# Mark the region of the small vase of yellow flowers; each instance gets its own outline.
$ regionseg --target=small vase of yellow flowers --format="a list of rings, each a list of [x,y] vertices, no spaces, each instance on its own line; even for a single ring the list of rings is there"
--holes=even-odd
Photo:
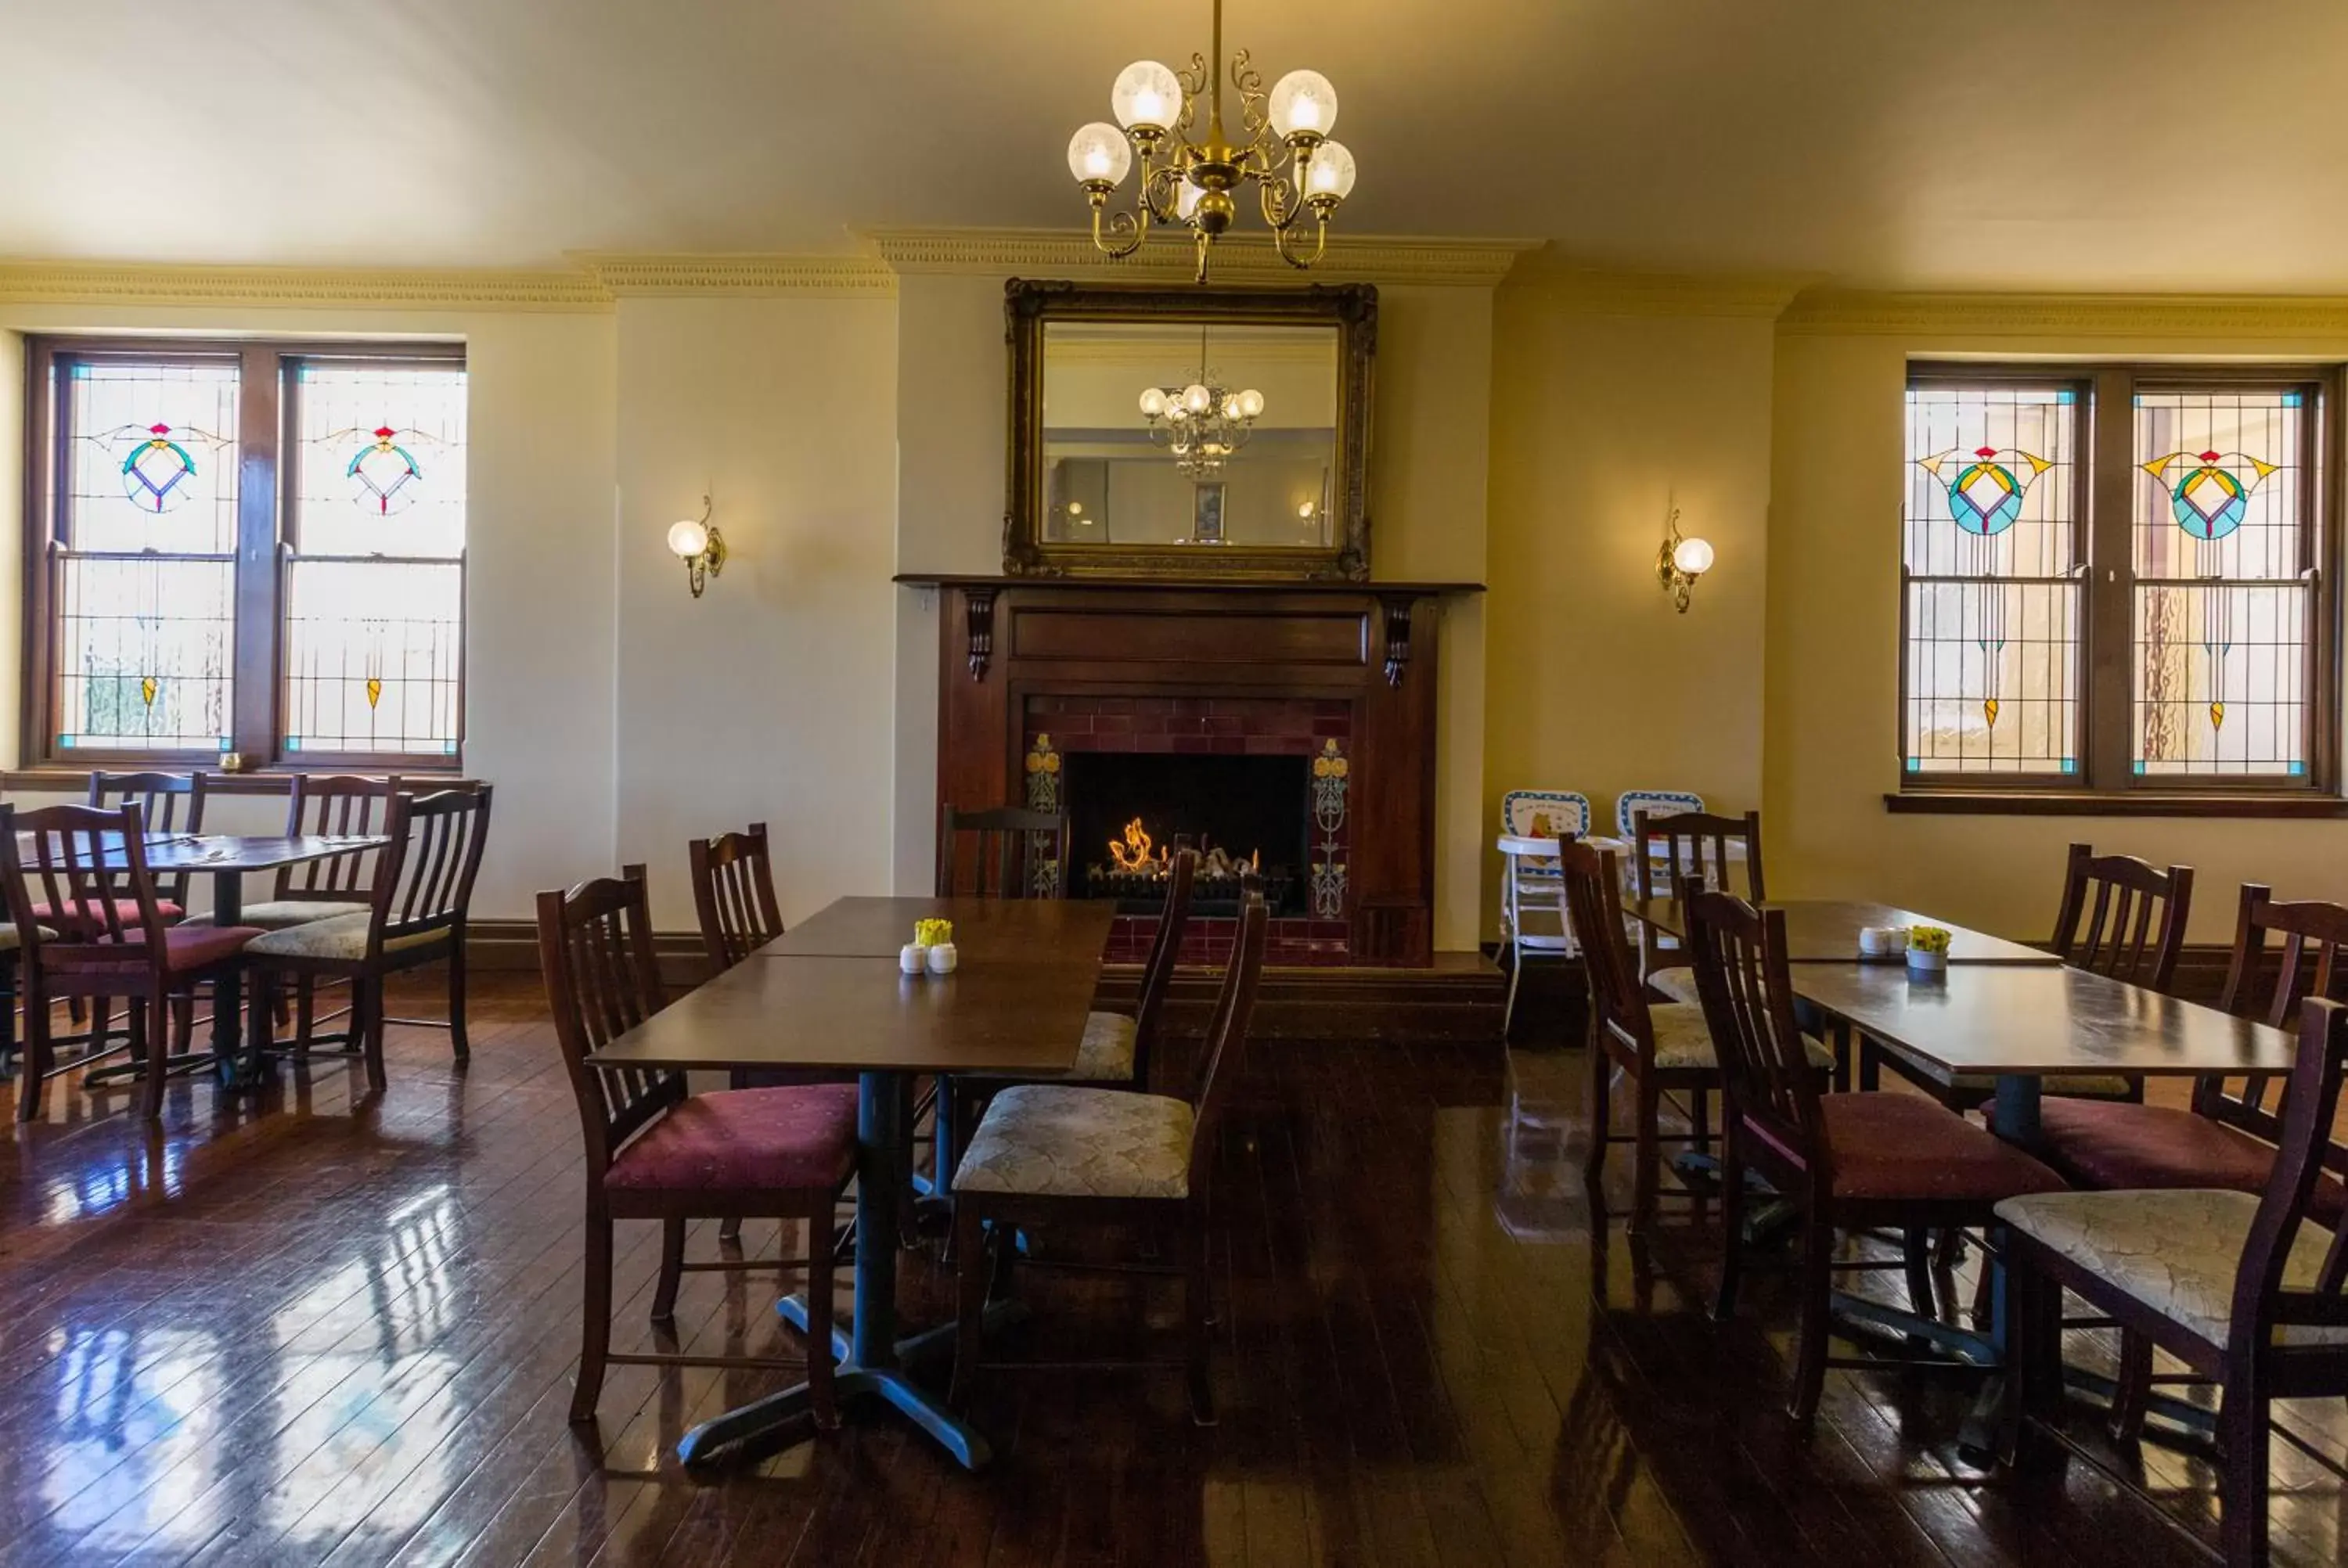
[[[958,965],[958,952],[954,944],[952,922],[942,918],[928,918],[916,922],[913,945],[906,949],[907,953],[920,952],[922,964],[931,974],[942,975],[952,973]]]
[[[1911,975],[1938,976],[1945,974],[1952,935],[1946,928],[1921,925],[1910,927],[1907,961]]]

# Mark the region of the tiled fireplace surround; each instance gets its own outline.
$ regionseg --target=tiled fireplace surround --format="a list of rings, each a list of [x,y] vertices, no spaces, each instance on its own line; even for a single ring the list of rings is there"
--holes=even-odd
[[[1275,917],[1268,933],[1267,962],[1287,966],[1344,965],[1352,961],[1347,875],[1354,823],[1348,804],[1354,726],[1352,702],[1344,700],[1265,697],[1036,695],[1025,702],[1022,767],[1027,805],[1065,810],[1066,758],[1078,753],[1287,755],[1308,758],[1307,799],[1298,805],[1311,815],[1306,864],[1295,867],[1303,915]],[[1194,917],[1185,936],[1180,962],[1218,966],[1228,959],[1235,924],[1229,918]],[[1158,923],[1154,916],[1120,916],[1114,924],[1109,961],[1138,963],[1146,959]],[[1076,845],[1071,855],[1098,856],[1102,846]]]

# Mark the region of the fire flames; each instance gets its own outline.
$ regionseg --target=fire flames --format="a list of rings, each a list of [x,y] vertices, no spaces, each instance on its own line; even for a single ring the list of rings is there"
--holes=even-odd
[[[1159,877],[1169,875],[1171,859],[1170,851],[1158,848],[1140,817],[1128,822],[1121,835],[1107,842],[1112,866],[1117,873]],[[1260,869],[1260,849],[1241,859],[1218,847],[1202,851],[1200,872],[1204,876],[1229,876]]]

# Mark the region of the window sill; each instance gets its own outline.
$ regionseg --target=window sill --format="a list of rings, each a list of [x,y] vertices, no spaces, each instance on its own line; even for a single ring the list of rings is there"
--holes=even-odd
[[[296,774],[354,774],[380,778],[391,774],[393,769],[334,766],[307,769],[276,766],[267,769],[232,774],[205,769],[207,794],[284,796]],[[28,769],[0,770],[0,789],[42,793],[85,793],[92,770],[38,765]],[[456,783],[469,776],[455,769],[404,768],[396,771],[401,779]],[[111,764],[98,771],[133,772],[134,764]],[[189,770],[162,763],[149,764],[161,772],[184,772]]]
[[[2308,793],[2273,794],[2170,794],[2153,791],[2114,793],[1969,790],[1915,790],[1885,794],[1886,810],[1896,815],[1985,815],[2056,816],[2271,818],[2305,819],[2348,818],[2348,801],[2335,795]]]

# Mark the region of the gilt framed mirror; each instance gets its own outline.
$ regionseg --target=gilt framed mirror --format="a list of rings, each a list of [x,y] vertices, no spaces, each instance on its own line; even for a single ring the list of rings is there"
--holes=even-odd
[[[1377,292],[1368,284],[1277,289],[1180,290],[1012,280],[1006,290],[1010,369],[1008,480],[1004,552],[1005,575],[1362,581],[1369,576],[1367,465]]]

